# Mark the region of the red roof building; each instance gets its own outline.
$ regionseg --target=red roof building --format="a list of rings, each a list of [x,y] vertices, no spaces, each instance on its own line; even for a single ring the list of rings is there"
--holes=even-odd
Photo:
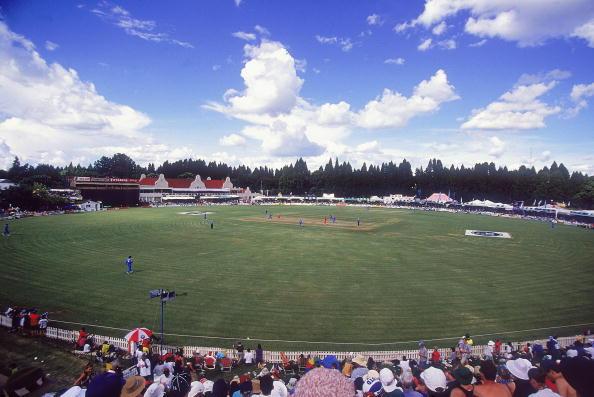
[[[147,177],[143,174],[138,182],[140,186],[140,201],[150,203],[174,200],[183,201],[193,201],[201,198],[217,196],[228,196],[234,193],[239,193],[244,190],[235,188],[229,178],[213,180],[210,177],[204,180],[198,174],[194,179],[166,178],[161,173],[158,178],[151,177]]]

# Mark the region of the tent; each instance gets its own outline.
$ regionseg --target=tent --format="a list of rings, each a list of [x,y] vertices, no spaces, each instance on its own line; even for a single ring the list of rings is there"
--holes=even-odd
[[[426,199],[427,202],[440,203],[448,203],[453,201],[447,194],[441,193],[434,193]]]

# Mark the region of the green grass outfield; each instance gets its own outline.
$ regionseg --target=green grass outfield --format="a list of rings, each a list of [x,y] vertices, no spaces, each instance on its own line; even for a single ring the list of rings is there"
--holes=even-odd
[[[52,312],[50,318],[124,328],[144,326],[158,330],[159,302],[148,298],[149,289],[166,288],[188,294],[166,305],[166,333],[250,338],[338,342],[375,343],[460,336],[469,331],[472,335],[594,322],[594,231],[560,225],[552,230],[549,223],[475,215],[374,208],[283,206],[215,206],[115,210],[105,212],[21,219],[11,223],[12,236],[0,240],[0,303],[27,304]],[[375,346],[265,342],[263,347],[293,350],[392,350],[403,345]],[[231,340],[170,337],[169,342],[211,346],[230,346]],[[466,228],[510,232],[513,239],[464,237]],[[214,229],[205,224],[202,216],[181,215],[182,211],[213,211]],[[549,335],[553,330],[537,330],[500,336],[515,339]],[[124,258],[131,254],[135,259],[135,274],[126,276]],[[337,215],[337,225],[322,225],[324,215]],[[554,331],[562,336],[586,328],[580,326]],[[94,328],[97,333],[123,336],[123,332]],[[265,220],[266,208],[274,214],[273,220]],[[304,217],[305,227],[298,227],[298,218]],[[361,227],[356,227],[356,218],[361,218]]]

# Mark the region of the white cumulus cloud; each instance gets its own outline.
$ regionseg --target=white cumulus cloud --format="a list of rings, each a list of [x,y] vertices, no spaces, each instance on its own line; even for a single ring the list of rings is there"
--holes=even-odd
[[[219,143],[223,146],[240,146],[245,145],[246,141],[246,140],[243,136],[236,134],[229,134],[231,135],[224,136],[220,138]]]
[[[48,64],[36,50],[34,44],[26,38],[11,31],[4,22],[0,22],[0,139],[2,150],[32,163],[47,162],[62,164],[72,160],[91,161],[103,154],[111,155],[109,148],[117,147],[129,154],[128,148],[145,148],[138,151],[156,155],[150,160],[167,157],[172,151],[166,147],[156,147],[153,138],[142,130],[152,122],[147,115],[126,105],[113,102],[98,93],[93,84],[81,80],[75,70],[66,68],[57,63]]]
[[[226,106],[216,103],[211,103],[206,107],[225,113],[234,115],[239,117],[244,116],[267,114],[273,115],[290,111],[295,105],[303,83],[302,79],[297,76],[295,60],[283,46],[278,42],[264,40],[260,45],[246,45],[243,50],[247,60],[241,72],[241,76],[246,86],[244,91],[228,90],[225,95]]]
[[[509,41],[517,42],[521,46],[527,46],[540,45],[550,38],[561,37],[577,37],[586,40],[590,46],[594,46],[594,3],[590,0],[527,0],[521,1],[503,0],[426,0],[423,12],[416,18],[410,21],[400,23],[394,28],[398,33],[419,25],[425,27],[440,30],[439,26],[450,17],[462,13],[466,13],[465,32],[483,38],[492,38],[496,37]]]
[[[449,83],[446,74],[443,70],[439,70],[428,80],[424,80],[415,87],[412,96],[407,97],[397,92],[385,89],[381,96],[367,103],[363,109],[358,113],[357,123],[364,128],[397,128],[405,126],[411,118],[419,115],[429,113],[438,110],[442,103],[458,99],[454,86]]]
[[[487,107],[475,110],[469,120],[462,124],[461,129],[509,130],[522,130],[542,128],[545,127],[545,118],[560,112],[561,108],[557,106],[550,106],[538,99],[556,86],[555,80],[548,83],[537,83],[529,85],[520,85],[500,96],[499,100],[490,103]]]
[[[505,146],[506,146],[505,142],[496,136],[494,136],[489,138],[489,155],[494,157],[496,158],[500,158],[503,154],[505,150]]]
[[[347,101],[314,105],[299,95],[303,80],[297,76],[297,62],[281,43],[264,40],[260,45],[246,45],[244,49],[245,62],[241,73],[245,86],[244,90],[229,89],[225,94],[223,103],[209,102],[203,107],[246,122],[246,126],[241,131],[241,136],[259,141],[265,154],[273,157],[294,156],[310,157],[353,153],[341,142],[355,129],[398,128],[406,125],[411,118],[438,110],[441,104],[458,98],[444,71],[439,69],[430,79],[420,82],[409,97],[387,89],[376,99],[369,102],[359,111],[353,110]],[[356,149],[373,151],[370,144]]]
[[[587,108],[588,104],[587,100],[584,98],[588,98],[594,96],[594,83],[589,84],[578,84],[573,86],[570,95],[571,100],[574,102],[575,106],[568,110],[569,116],[574,116],[578,114],[582,109]]]

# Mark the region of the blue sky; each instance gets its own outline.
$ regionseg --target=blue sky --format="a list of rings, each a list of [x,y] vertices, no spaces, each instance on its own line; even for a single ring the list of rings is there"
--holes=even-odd
[[[125,152],[141,164],[192,157],[238,164],[279,166],[303,156],[311,166],[319,166],[331,156],[354,163],[408,160],[422,166],[434,156],[452,165],[489,161],[515,168],[521,164],[541,166],[557,159],[570,169],[594,173],[594,56],[594,3],[588,0],[547,1],[473,0],[458,2],[441,0],[379,1],[297,1],[215,0],[163,2],[99,1],[10,1],[1,3],[0,40],[0,166],[6,167],[16,154],[27,162],[87,163],[106,153]]]

